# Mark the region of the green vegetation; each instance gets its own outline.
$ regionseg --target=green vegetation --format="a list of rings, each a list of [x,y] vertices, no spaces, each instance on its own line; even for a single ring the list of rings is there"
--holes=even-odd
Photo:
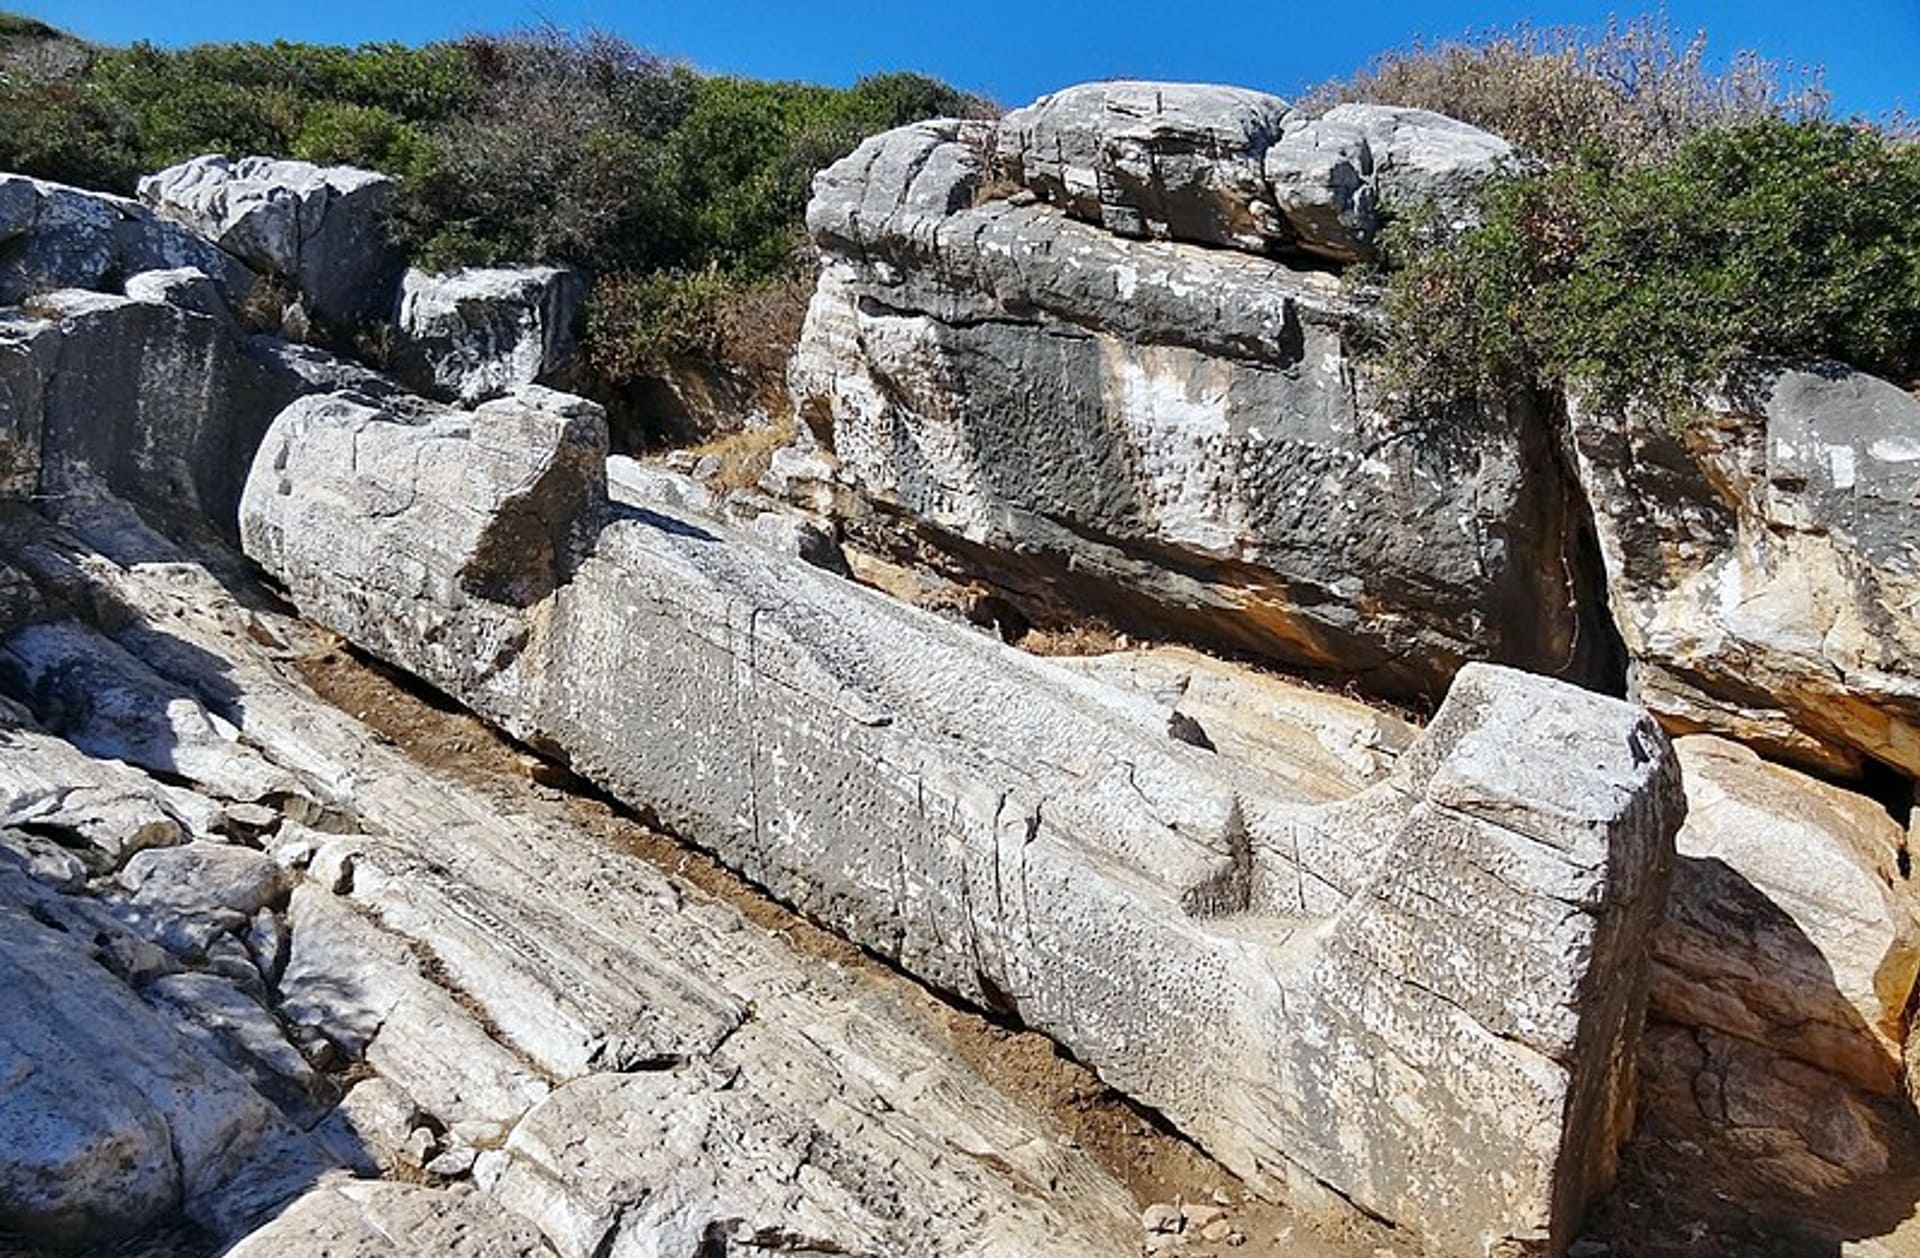
[[[1530,169],[1488,187],[1474,216],[1448,223],[1432,212],[1409,214],[1387,232],[1384,283],[1389,315],[1384,349],[1402,406],[1428,414],[1518,387],[1573,388],[1596,407],[1651,404],[1681,422],[1709,395],[1742,388],[1753,371],[1787,360],[1839,359],[1904,383],[1920,381],[1920,149],[1900,127],[1829,122],[1819,88],[1751,55],[1738,56],[1719,74],[1709,72],[1700,39],[1678,48],[1662,26],[1643,21],[1586,39],[1563,32],[1520,32],[1389,56],[1357,79],[1319,90],[1318,100],[1367,99],[1439,109],[1510,136],[1531,159]]]
[[[590,353],[614,390],[669,353],[700,353],[723,365],[760,358],[747,322],[729,313],[736,303],[763,313],[770,293],[795,301],[791,277],[804,245],[801,223],[811,175],[874,132],[931,115],[980,113],[987,106],[936,81],[908,73],[870,77],[846,90],[703,75],[607,35],[539,30],[410,48],[386,43],[351,48],[287,43],[105,49],[89,47],[32,20],[0,15],[0,168],[129,195],[138,176],[201,153],[260,154],[371,166],[401,179],[400,235],[417,262],[434,267],[513,261],[572,263],[606,280],[589,322]]]

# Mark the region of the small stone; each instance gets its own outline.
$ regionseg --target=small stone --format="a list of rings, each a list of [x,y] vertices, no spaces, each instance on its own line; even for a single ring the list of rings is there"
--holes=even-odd
[[[1172,1203],[1157,1202],[1148,1206],[1143,1213],[1141,1221],[1143,1229],[1152,1233],[1176,1233],[1181,1229],[1182,1215],[1180,1208]]]
[[[477,1151],[469,1147],[456,1146],[438,1154],[426,1163],[424,1168],[428,1173],[444,1178],[455,1178],[466,1175],[472,1170],[478,1155]]]
[[[413,1128],[400,1151],[402,1155],[409,1164],[423,1168],[433,1159],[436,1142],[436,1137],[430,1129],[424,1126]]]
[[[1204,1224],[1199,1229],[1199,1234],[1203,1240],[1210,1242],[1219,1242],[1227,1240],[1229,1236],[1233,1234],[1233,1229],[1230,1223],[1224,1218],[1216,1218]]]
[[[1204,1234],[1217,1223],[1223,1223],[1227,1213],[1217,1205],[1209,1204],[1197,1204],[1185,1207],[1184,1213],[1185,1229],[1190,1232],[1200,1232]],[[1214,1240],[1220,1237],[1208,1235],[1207,1239]]]

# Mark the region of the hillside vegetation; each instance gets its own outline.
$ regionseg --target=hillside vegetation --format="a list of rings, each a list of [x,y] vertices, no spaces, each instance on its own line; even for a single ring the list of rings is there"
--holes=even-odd
[[[170,50],[144,43],[125,48],[90,47],[31,19],[0,15],[0,168],[127,195],[140,175],[205,152],[283,156],[372,167],[400,178],[400,234],[416,261],[432,267],[511,261],[562,262],[585,266],[601,280],[590,318],[590,347],[603,376],[616,385],[672,354],[764,359],[758,339],[787,337],[799,311],[790,294],[810,176],[869,134],[924,117],[982,112],[986,104],[922,75],[878,74],[845,89],[702,74],[609,35],[545,29],[412,47],[397,45],[220,44]],[[757,317],[737,317],[736,301]]]
[[[1430,413],[1462,399],[1529,386],[1575,388],[1597,406],[1653,405],[1681,422],[1705,396],[1739,391],[1749,375],[1779,361],[1838,359],[1906,384],[1920,383],[1920,148],[1906,123],[1835,122],[1818,78],[1744,52],[1714,68],[1703,35],[1681,44],[1663,22],[1645,19],[1592,32],[1526,28],[1387,54],[1363,73],[1314,90],[1310,106],[1360,100],[1436,109],[1506,136],[1528,157],[1524,167],[1486,189],[1477,213],[1452,220],[1414,213],[1390,230],[1384,283],[1390,314],[1386,348],[1407,409]]]
[[[990,112],[987,103],[917,74],[875,75],[846,90],[702,74],[608,35],[539,30],[426,45],[223,44],[180,49],[91,47],[31,19],[0,15],[0,167],[95,188],[130,193],[137,176],[202,152],[257,153],[372,166],[401,179],[400,235],[416,260],[430,267],[509,261],[574,263],[596,275],[587,342],[598,381],[614,393],[678,360],[718,363],[777,397],[779,367],[795,336],[810,277],[801,224],[811,175],[869,134],[922,117]],[[1382,345],[1405,409],[1431,415],[1471,396],[1521,387],[1574,387],[1606,406],[1642,400],[1679,413],[1772,360],[1838,358],[1909,384],[1920,379],[1920,149],[1903,125],[1834,122],[1818,79],[1743,52],[1716,66],[1700,36],[1682,43],[1663,22],[1647,19],[1588,32],[1523,28],[1387,53],[1363,72],[1308,93],[1309,109],[1355,100],[1433,108],[1509,137],[1527,159],[1466,217],[1411,213],[1389,230],[1383,267],[1355,278],[1382,288],[1391,315]]]

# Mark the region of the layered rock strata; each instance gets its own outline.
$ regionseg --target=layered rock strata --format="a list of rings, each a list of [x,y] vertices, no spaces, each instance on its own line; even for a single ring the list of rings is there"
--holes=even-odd
[[[1565,484],[1550,428],[1525,397],[1412,423],[1389,419],[1376,376],[1356,350],[1375,316],[1331,275],[1240,251],[1117,235],[1029,196],[975,203],[990,179],[993,133],[985,124],[927,123],[877,136],[817,179],[807,223],[825,261],[790,377],[812,467],[790,458],[781,469],[799,493],[808,475],[829,489],[819,506],[855,518],[875,508],[935,537],[1005,585],[1133,624],[1360,679],[1377,693],[1438,698],[1462,661],[1485,658],[1603,686],[1618,684],[1577,498]],[[1217,189],[1198,190],[1194,178],[1177,186],[1224,217]],[[1186,204],[1164,186],[1154,204]],[[1201,151],[1211,170],[1227,160]]]
[[[960,1061],[945,1040],[890,993],[801,954],[712,895],[609,847],[556,802],[498,793],[430,771],[308,689],[293,664],[325,644],[299,622],[239,604],[200,563],[125,515],[60,529],[18,506],[0,506],[0,555],[42,598],[1,640],[0,725],[0,1076],[0,1235],[100,1245],[185,1215],[198,1229],[197,1252],[382,1255],[689,1254],[710,1246],[778,1252],[1122,1255],[1137,1243],[1137,1210],[1114,1180]],[[419,1181],[410,1187],[353,1178],[385,1172]]]
[[[244,545],[310,616],[432,683],[687,835],[780,897],[944,989],[1042,1028],[1256,1183],[1297,1177],[1324,1184],[1454,1253],[1560,1251],[1610,1172],[1629,1119],[1647,940],[1662,911],[1681,799],[1671,748],[1643,714],[1611,699],[1501,669],[1467,669],[1431,728],[1384,782],[1338,804],[1313,804],[1224,770],[1215,756],[1168,733],[1168,709],[984,640],[692,518],[604,501],[604,425],[578,401],[534,391],[467,412],[403,420],[354,398],[310,396],[283,412],[261,449],[241,507]]]

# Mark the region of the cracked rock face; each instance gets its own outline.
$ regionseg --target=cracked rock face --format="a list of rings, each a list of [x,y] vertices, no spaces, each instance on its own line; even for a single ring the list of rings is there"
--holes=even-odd
[[[1630,1108],[1632,1044],[1645,998],[1645,942],[1660,914],[1681,805],[1672,750],[1644,713],[1537,677],[1475,666],[1462,673],[1435,724],[1378,784],[1336,804],[1309,803],[1274,778],[1239,778],[1198,745],[1171,736],[1166,706],[1008,649],[664,506],[593,503],[601,478],[560,423],[524,424],[519,435],[538,442],[513,467],[566,470],[539,501],[577,504],[598,535],[545,598],[511,607],[459,578],[507,482],[497,450],[453,416],[420,424],[311,400],[288,411],[264,444],[242,509],[245,543],[307,613],[465,701],[522,737],[564,750],[574,770],[658,816],[776,894],[934,984],[1043,1029],[1256,1183],[1303,1172],[1454,1253],[1501,1241],[1549,1250],[1565,1244],[1586,1201],[1608,1181]],[[448,476],[469,487],[464,511],[449,518],[425,482]],[[444,650],[477,634],[507,646],[505,658]]]
[[[1563,483],[1547,428],[1524,397],[1445,422],[1391,424],[1374,400],[1377,383],[1350,345],[1369,317],[1329,277],[1235,251],[1120,237],[1044,205],[971,202],[987,170],[980,124],[927,123],[877,136],[817,179],[808,225],[827,258],[790,374],[795,406],[833,494],[915,523],[998,583],[1186,638],[1355,676],[1379,693],[1438,696],[1461,661],[1481,657],[1595,683],[1608,680],[1603,608],[1588,605],[1580,516]]]
[[[1920,495],[1920,399],[1885,381],[1843,368],[1778,372],[1756,386],[1756,401],[1673,423],[1661,415],[1606,416],[1575,407],[1573,441],[1597,523],[1615,618],[1631,659],[1633,692],[1673,728],[1726,733],[1770,755],[1830,772],[1853,773],[1869,758],[1920,775],[1920,573],[1915,569]]]
[[[1469,211],[1473,192],[1493,174],[1516,162],[1511,145],[1479,128],[1428,110],[1368,104],[1342,104],[1318,118],[1290,118],[1279,139],[1265,150],[1263,168],[1274,202],[1294,230],[1300,250],[1335,261],[1355,261],[1375,257],[1377,240],[1392,208],[1415,212],[1430,205],[1445,217],[1456,218]]]
[[[393,290],[401,269],[385,223],[392,206],[394,182],[385,175],[349,167],[255,157],[234,159],[208,154],[142,178],[139,197],[164,217],[180,222],[261,272],[291,281],[314,315],[337,327],[348,328],[390,316]]]
[[[68,289],[44,295],[27,308],[0,311],[0,497],[21,498],[36,494],[69,502],[111,493],[184,524],[208,525],[229,532],[251,455],[270,420],[306,386],[275,362],[272,350],[238,337],[230,321],[160,300]]]

